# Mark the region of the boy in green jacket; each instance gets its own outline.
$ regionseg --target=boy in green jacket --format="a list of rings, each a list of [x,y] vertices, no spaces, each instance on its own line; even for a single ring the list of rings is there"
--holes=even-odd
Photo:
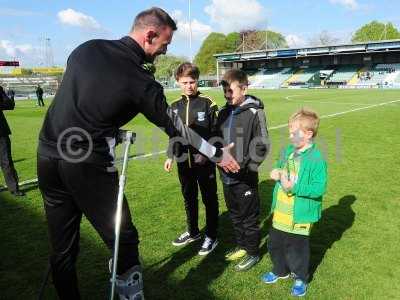
[[[309,237],[312,224],[318,221],[321,216],[321,207],[322,197],[326,190],[327,176],[327,164],[313,140],[318,132],[319,118],[315,112],[305,109],[301,109],[289,118],[289,133],[292,144],[285,149],[277,163],[276,168],[271,171],[271,178],[277,182],[274,189],[271,211],[273,215],[272,226],[269,235],[268,247],[273,265],[272,271],[263,275],[262,280],[266,283],[272,284],[281,279],[287,279],[291,273],[295,279],[291,292],[292,296],[305,296],[307,288],[309,263],[310,258]]]

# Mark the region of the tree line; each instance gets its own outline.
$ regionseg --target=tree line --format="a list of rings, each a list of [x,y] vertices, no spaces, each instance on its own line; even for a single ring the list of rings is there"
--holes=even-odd
[[[243,30],[239,32],[234,32],[227,34],[212,32],[206,37],[194,59],[194,63],[199,67],[201,74],[208,75],[212,75],[216,74],[216,61],[213,55],[219,53],[225,53],[260,50],[266,48],[270,49],[289,48],[285,38],[281,33],[272,31],[248,30]],[[355,43],[384,40],[400,39],[400,32],[391,22],[385,23],[373,21],[362,26],[352,34],[351,42]],[[168,79],[172,77],[174,71],[179,64],[188,60],[188,58],[171,55],[158,56],[155,63],[156,67],[156,71],[155,75],[157,79]],[[327,31],[322,31],[321,33],[312,38],[309,42],[310,46],[327,45],[331,45],[336,43],[340,40]]]

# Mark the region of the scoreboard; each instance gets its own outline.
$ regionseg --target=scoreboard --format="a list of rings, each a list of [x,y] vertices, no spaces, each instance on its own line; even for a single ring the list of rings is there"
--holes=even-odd
[[[19,62],[17,61],[1,61],[0,59],[0,66],[12,66],[17,67],[19,66]]]

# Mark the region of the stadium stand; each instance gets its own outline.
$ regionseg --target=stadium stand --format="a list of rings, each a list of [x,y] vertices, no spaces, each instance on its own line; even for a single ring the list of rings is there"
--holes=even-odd
[[[398,77],[394,78],[393,82],[396,83],[400,84],[400,71],[397,71],[397,76]]]
[[[0,85],[8,89],[14,90],[17,99],[20,98],[32,98],[36,97],[35,91],[38,84],[40,84],[47,95],[54,95],[59,85],[60,77],[54,76],[20,76],[18,77],[0,77]]]
[[[351,80],[354,76],[357,76],[357,71],[361,69],[362,67],[358,65],[343,65],[345,66],[340,66],[327,80],[328,85],[329,84],[347,84],[347,82]]]
[[[285,84],[288,85],[302,85],[308,83],[318,72],[318,78],[319,76],[319,72],[325,67],[321,66],[318,66],[320,67],[315,67],[301,68],[291,77],[287,80]]]
[[[356,82],[349,82],[349,85],[362,86],[384,86],[393,85],[396,81],[400,74],[400,64],[378,64],[368,68],[366,67],[360,70],[358,73]]]
[[[228,69],[259,70],[255,73],[251,72],[251,87],[268,88],[276,88],[280,87],[287,88],[385,88],[400,87],[400,38],[395,40],[375,41],[357,43],[333,45],[311,46],[297,48],[263,49],[248,51],[215,54],[217,75],[217,82]]]
[[[263,69],[256,73],[250,76],[249,77],[250,84],[250,88],[279,88],[284,81],[291,77],[293,73],[293,69],[289,68],[280,68],[278,69]]]

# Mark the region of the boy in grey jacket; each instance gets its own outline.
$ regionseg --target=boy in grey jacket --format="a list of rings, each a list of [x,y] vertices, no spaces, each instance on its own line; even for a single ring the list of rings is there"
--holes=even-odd
[[[228,261],[241,260],[234,268],[238,271],[246,271],[255,265],[260,259],[259,254],[260,232],[258,219],[260,210],[260,202],[258,192],[258,167],[264,160],[268,152],[268,134],[263,103],[256,97],[247,95],[248,85],[247,75],[242,70],[230,70],[224,76],[222,83],[227,104],[218,112],[217,129],[225,144],[235,143],[232,149],[233,155],[240,165],[240,171],[236,173],[229,173],[220,168],[220,176],[223,183],[224,195],[226,203],[233,225],[237,247],[225,255]]]

